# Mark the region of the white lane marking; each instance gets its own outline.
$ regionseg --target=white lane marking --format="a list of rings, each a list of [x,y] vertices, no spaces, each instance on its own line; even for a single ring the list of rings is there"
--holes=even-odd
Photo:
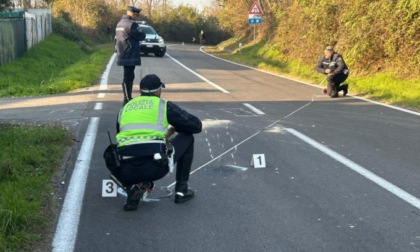
[[[251,105],[252,104],[246,103],[244,103],[242,104],[250,109],[255,113],[259,115],[264,115],[265,113]]]
[[[400,188],[380,177],[363,167],[332,150],[321,144],[301,133],[295,130],[290,128],[284,129],[298,138],[324,153],[339,162],[366,178],[405,201],[415,207],[420,209],[420,199],[419,199]]]
[[[370,100],[366,98],[354,96],[351,96],[358,99],[372,103],[386,107],[396,110],[398,110],[407,113],[412,114],[418,116],[420,116],[420,113],[410,110],[406,109],[391,105],[382,103],[376,101]]]
[[[72,109],[58,109],[60,110],[56,110],[49,112],[50,114],[55,113],[61,113],[59,114],[66,113],[71,113],[75,111]]]
[[[99,102],[100,103],[96,103],[94,109],[95,110],[102,110],[103,106],[103,103]]]
[[[321,89],[325,88],[320,86],[316,84],[312,84],[301,81],[294,79],[278,74],[273,73],[259,69],[241,64],[221,58],[218,57],[213,55],[206,52],[201,48],[200,47],[200,51],[206,54],[211,57],[236,65],[246,68],[254,70],[271,75],[279,77],[296,82],[314,87],[321,88]],[[368,102],[386,107],[396,110],[411,114],[418,116],[420,116],[420,113],[407,109],[387,104],[382,103],[365,98],[351,95],[347,93],[347,96],[350,96],[354,98]]]
[[[90,120],[75,166],[67,191],[57,226],[52,245],[54,252],[62,251],[66,251],[70,252],[74,250],[75,243],[77,235],[78,227],[83,200],[87,178],[88,173],[92,156],[93,149],[95,142],[100,118],[96,117],[92,117]]]
[[[211,85],[224,93],[228,93],[230,92],[224,89],[218,85],[212,82],[201,75],[197,73],[180,62],[172,57],[167,53],[166,54],[166,55],[177,63],[184,68],[190,72],[195,75],[199,78],[208,83]]]
[[[102,75],[101,79],[100,86],[99,90],[106,90],[107,88],[107,84],[111,67],[116,56],[116,53],[114,53],[111,58],[107,65],[105,70]]]
[[[97,97],[100,98],[104,98],[105,97],[105,93],[99,93]]]

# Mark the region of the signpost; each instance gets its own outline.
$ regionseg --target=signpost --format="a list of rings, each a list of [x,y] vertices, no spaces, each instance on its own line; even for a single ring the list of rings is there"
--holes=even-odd
[[[254,42],[255,40],[255,24],[260,24],[262,21],[262,14],[261,8],[256,0],[251,6],[251,7],[248,12],[249,16],[248,21],[248,23],[254,25]]]

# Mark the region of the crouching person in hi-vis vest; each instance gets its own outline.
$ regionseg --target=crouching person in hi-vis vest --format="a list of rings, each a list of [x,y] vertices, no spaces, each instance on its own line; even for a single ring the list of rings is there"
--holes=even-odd
[[[114,176],[123,184],[127,191],[127,201],[124,207],[124,211],[136,210],[139,202],[145,192],[153,187],[153,181],[159,180],[169,172],[168,157],[168,146],[172,146],[175,151],[173,161],[176,165],[175,203],[182,203],[194,198],[194,191],[188,188],[188,183],[194,152],[194,138],[193,134],[200,133],[202,129],[202,124],[200,119],[182,109],[174,103],[160,98],[162,90],[165,86],[161,81],[159,77],[153,74],[148,74],[140,81],[140,96],[129,101],[120,111],[117,124],[117,151],[121,158],[121,166]],[[169,142],[170,137],[177,133]]]

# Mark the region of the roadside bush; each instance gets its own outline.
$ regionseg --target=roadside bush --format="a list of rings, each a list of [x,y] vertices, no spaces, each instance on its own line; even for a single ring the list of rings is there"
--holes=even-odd
[[[77,42],[81,41],[82,39],[80,35],[81,33],[81,29],[79,29],[74,25],[70,23],[66,20],[62,18],[53,18],[52,20],[52,24],[53,32],[69,40]]]
[[[291,61],[298,61],[304,64],[312,65],[316,63],[327,45],[333,45],[337,51],[343,55],[351,70],[352,76],[366,76],[386,72],[391,72],[398,77],[406,79],[419,77],[420,51],[420,20],[419,15],[420,1],[404,0],[384,0],[380,1],[364,0],[353,1],[343,0],[297,0],[279,1],[261,0],[259,2],[263,12],[263,23],[256,28],[258,40],[273,44],[278,48],[283,57],[287,57]],[[247,24],[243,14],[250,6],[249,2],[239,2],[235,0],[223,0],[223,6],[217,16],[222,24],[234,27],[235,36],[241,37],[250,32],[252,25]],[[265,26],[275,26],[274,33],[272,28],[265,28]]]

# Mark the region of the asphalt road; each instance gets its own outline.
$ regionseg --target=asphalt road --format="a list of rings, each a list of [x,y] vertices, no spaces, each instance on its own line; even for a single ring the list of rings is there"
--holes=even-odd
[[[1,118],[8,120],[30,120],[31,107],[43,113],[43,119],[68,123],[79,143],[74,154],[69,157],[70,168],[63,178],[63,189],[69,189],[60,199],[64,206],[60,216],[53,244],[55,251],[420,251],[420,114],[383,105],[350,96],[331,99],[322,95],[320,88],[217,59],[201,52],[198,46],[171,45],[165,58],[142,57],[142,67],[136,69],[136,83],[147,73],[156,73],[166,85],[162,97],[176,102],[182,107],[201,118],[204,126],[203,132],[196,135],[196,148],[190,185],[196,191],[196,198],[184,204],[174,204],[173,197],[163,197],[159,201],[141,202],[137,211],[123,212],[124,197],[102,197],[102,181],[110,178],[101,155],[108,144],[107,131],[115,135],[115,120],[123,100],[121,85],[122,69],[112,61],[100,85],[52,100],[48,97],[31,99],[30,106],[27,99],[0,101]],[[167,194],[166,187],[174,183],[174,175],[170,175],[156,183],[155,191],[149,197],[161,197]],[[252,159],[255,154],[265,158],[265,168],[253,168],[261,159]]]

